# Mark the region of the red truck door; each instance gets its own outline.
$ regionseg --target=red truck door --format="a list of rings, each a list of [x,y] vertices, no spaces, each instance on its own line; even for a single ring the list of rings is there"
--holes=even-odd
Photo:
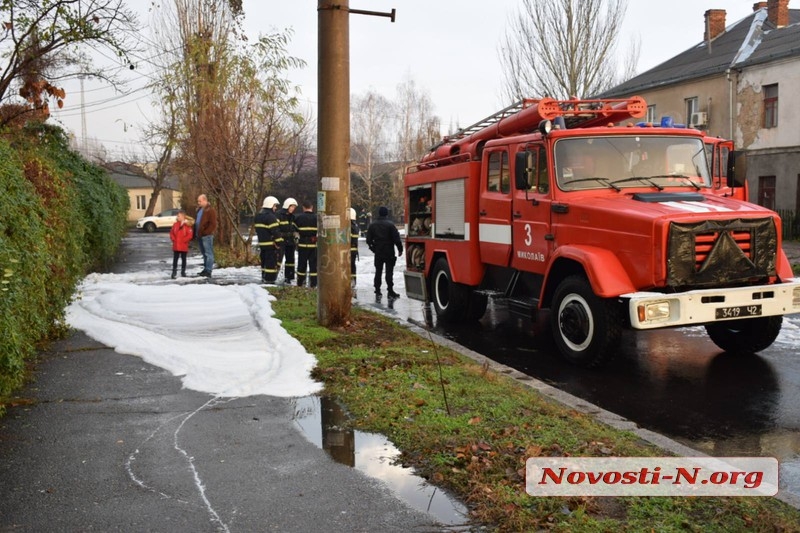
[[[511,249],[511,182],[508,151],[506,147],[486,148],[483,155],[481,185],[478,216],[479,230],[479,241],[482,263],[505,266],[509,264]]]
[[[732,191],[727,185],[727,168],[729,155],[734,149],[734,145],[733,141],[717,139],[717,138],[706,137],[705,142],[706,150],[706,154],[709,161],[714,192],[732,196],[740,200],[749,201],[749,192],[746,180],[744,182],[744,186],[734,188]]]
[[[530,160],[533,164],[533,179],[528,189],[514,188],[512,213],[513,221],[513,251],[511,266],[522,271],[544,274],[549,256],[552,251],[551,226],[551,187],[547,165],[546,152],[542,146],[535,146],[528,149],[532,152]]]

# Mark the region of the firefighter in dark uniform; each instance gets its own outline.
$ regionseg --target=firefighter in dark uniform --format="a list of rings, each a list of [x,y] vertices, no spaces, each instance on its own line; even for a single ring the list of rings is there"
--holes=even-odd
[[[357,285],[356,262],[358,258],[358,239],[360,235],[360,229],[357,220],[356,210],[353,208],[349,208],[350,222],[350,244],[351,286],[355,289]]]
[[[371,223],[367,231],[366,242],[370,250],[375,253],[375,268],[374,285],[376,297],[381,295],[381,276],[385,267],[385,276],[389,299],[397,299],[400,295],[393,290],[393,270],[397,258],[393,252],[396,246],[398,256],[402,255],[402,242],[398,231],[395,225],[388,217],[388,207],[380,206],[378,219]]]
[[[275,283],[278,272],[278,257],[283,241],[279,228],[279,222],[275,212],[280,202],[274,196],[267,196],[263,202],[261,211],[255,216],[254,225],[259,243],[262,274],[262,281],[265,283]]]
[[[282,207],[277,214],[281,235],[283,239],[283,257],[279,257],[279,263],[283,259],[284,271],[284,279],[287,283],[293,281],[295,276],[295,256],[296,246],[295,237],[297,230],[294,221],[294,212],[298,204],[294,198],[287,198],[284,202]]]
[[[302,204],[302,213],[296,216],[294,222],[299,234],[297,249],[298,249],[297,272],[297,286],[305,286],[306,278],[308,277],[310,287],[315,288],[317,285],[317,215],[312,212],[312,203],[305,200]]]

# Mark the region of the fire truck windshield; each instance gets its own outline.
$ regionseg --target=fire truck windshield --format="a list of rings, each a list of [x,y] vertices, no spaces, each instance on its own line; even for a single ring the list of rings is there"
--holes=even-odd
[[[607,188],[653,187],[660,190],[667,187],[689,187],[693,188],[708,187],[711,183],[703,141],[699,138],[673,136],[639,135],[622,135],[567,138],[556,140],[554,162],[558,187],[564,191]]]

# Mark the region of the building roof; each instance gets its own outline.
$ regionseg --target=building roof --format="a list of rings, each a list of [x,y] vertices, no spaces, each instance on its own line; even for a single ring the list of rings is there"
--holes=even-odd
[[[657,66],[597,96],[610,97],[634,94],[709,76],[724,74],[729,68],[737,69],[800,55],[800,10],[789,10],[789,25],[777,29],[767,18],[767,8],[761,8],[744,18],[728,26],[724,32],[709,42],[703,41]]]
[[[110,176],[116,183],[126,189],[153,188],[153,184],[152,180],[147,178],[141,167],[135,165],[122,162],[109,162],[104,165]],[[173,179],[169,177],[163,187],[165,189],[170,189],[177,190]]]

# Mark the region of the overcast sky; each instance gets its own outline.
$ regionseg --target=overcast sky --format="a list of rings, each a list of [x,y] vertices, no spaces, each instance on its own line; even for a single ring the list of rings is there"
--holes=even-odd
[[[523,0],[349,0],[352,9],[388,12],[396,8],[396,23],[386,18],[352,14],[350,20],[351,93],[362,94],[371,88],[393,99],[397,85],[409,77],[428,93],[444,128],[470,125],[508,105],[501,98],[502,77],[497,51],[509,19],[517,13]],[[728,26],[751,13],[754,0],[672,0],[668,2],[629,0],[627,14],[619,39],[620,55],[633,39],[639,39],[641,50],[637,72],[643,72],[700,42],[704,31],[704,12],[709,9],[726,9]],[[132,72],[118,66],[130,80],[127,94],[116,93],[92,80],[85,80],[83,92],[87,137],[99,140],[111,152],[136,151],[145,117],[151,115],[149,96],[143,88],[151,70],[144,61]],[[252,36],[278,29],[292,28],[295,33],[289,52],[309,63],[304,70],[290,73],[293,81],[302,88],[302,104],[315,112],[317,97],[317,0],[243,0],[247,32]],[[65,85],[68,95],[64,109],[54,111],[53,118],[78,136],[82,136],[80,84],[74,81]],[[142,35],[149,37],[149,0],[129,0],[129,6],[141,14]],[[795,8],[796,0],[791,0],[789,8]]]

